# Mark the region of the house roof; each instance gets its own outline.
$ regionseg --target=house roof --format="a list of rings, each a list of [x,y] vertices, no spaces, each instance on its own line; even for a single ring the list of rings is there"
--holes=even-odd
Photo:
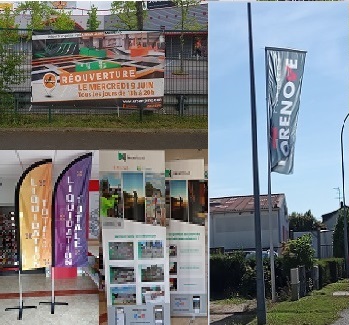
[[[325,223],[334,216],[338,215],[338,214],[340,210],[341,209],[336,209],[338,210],[335,210],[326,214],[324,214],[320,217],[322,217],[322,222]],[[349,208],[347,205],[347,209]]]
[[[235,196],[215,198],[210,198],[210,213],[215,213],[238,212],[247,212],[254,211],[254,198],[253,194],[248,196]],[[272,204],[272,210],[279,210],[285,198],[285,194],[271,194]],[[268,195],[260,195],[260,200],[261,210],[268,210]]]

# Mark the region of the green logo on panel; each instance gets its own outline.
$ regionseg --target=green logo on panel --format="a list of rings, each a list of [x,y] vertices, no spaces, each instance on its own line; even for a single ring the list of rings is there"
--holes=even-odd
[[[126,162],[126,153],[124,153],[118,152],[118,160],[122,160]]]

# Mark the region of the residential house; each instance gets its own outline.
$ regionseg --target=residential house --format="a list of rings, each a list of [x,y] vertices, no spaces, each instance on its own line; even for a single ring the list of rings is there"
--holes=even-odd
[[[210,248],[224,247],[225,250],[255,250],[255,244],[254,209],[254,198],[251,194],[250,196],[237,196],[214,198],[210,198],[210,213],[209,211],[210,225],[209,229],[210,237]],[[281,243],[288,240],[289,236],[289,230],[288,213],[286,201],[284,194],[272,194],[272,233],[273,243],[275,251],[281,249]],[[263,249],[269,249],[270,245],[269,236],[269,224],[268,199],[267,195],[260,195],[261,217],[261,225],[262,245]]]

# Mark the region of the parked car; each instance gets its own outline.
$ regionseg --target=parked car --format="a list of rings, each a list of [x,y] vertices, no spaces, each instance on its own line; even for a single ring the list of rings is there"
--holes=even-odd
[[[255,258],[256,258],[256,251],[247,251],[245,257],[246,259]],[[262,252],[262,256],[263,260],[265,258],[270,258],[270,250],[263,250]],[[278,253],[274,251],[274,257],[278,257]]]

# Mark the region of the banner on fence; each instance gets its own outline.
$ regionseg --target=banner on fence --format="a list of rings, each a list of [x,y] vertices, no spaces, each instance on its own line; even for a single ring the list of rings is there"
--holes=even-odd
[[[107,104],[124,108],[134,108],[157,109],[163,107],[164,85],[164,57],[165,43],[159,32],[104,32],[83,32],[77,33],[34,35],[32,37],[33,50],[32,65],[32,102],[40,104],[66,102],[66,104],[85,104],[97,105],[102,101]]]
[[[92,163],[92,153],[88,153],[78,158],[68,165],[58,178],[54,190],[54,215],[55,229],[54,252],[54,257],[53,266],[60,267],[75,267],[86,266],[88,261],[87,255],[88,255],[86,223],[86,219],[88,196],[89,183]]]
[[[51,235],[51,213],[52,187],[51,183],[52,171],[52,159],[47,159],[36,163],[27,168],[22,175],[16,187],[15,202],[16,216],[19,223],[20,255],[20,266],[21,270],[26,270],[35,269],[51,265],[52,248]]]

